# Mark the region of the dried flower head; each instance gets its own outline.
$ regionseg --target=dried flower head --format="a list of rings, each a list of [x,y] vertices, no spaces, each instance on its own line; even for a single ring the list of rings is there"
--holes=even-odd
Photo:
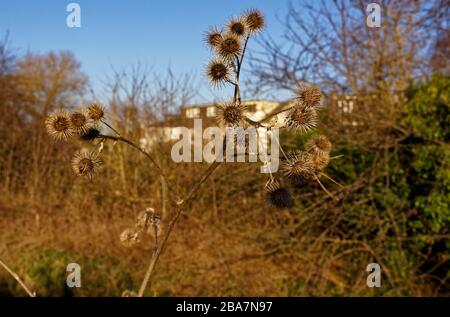
[[[329,164],[330,158],[329,152],[318,152],[318,151],[311,154],[311,160],[317,172],[322,170]]]
[[[212,27],[205,35],[205,42],[213,49],[217,48],[220,43],[221,43],[223,38],[221,30],[216,27]]]
[[[243,113],[246,107],[240,104],[234,103],[232,102],[217,106],[218,112],[217,117],[220,124],[227,126],[238,126],[242,123],[244,119],[244,115]]]
[[[218,59],[209,62],[206,69],[206,74],[211,83],[215,86],[217,86],[221,85],[226,82],[229,76],[229,69],[227,65],[222,61]]]
[[[161,215],[152,208],[146,208],[146,210],[141,212],[138,216],[137,222],[136,225],[136,229],[139,233],[145,231],[153,235],[155,231],[155,228],[158,234],[160,233],[162,228],[161,223]]]
[[[82,111],[76,111],[70,114],[70,123],[71,127],[76,133],[81,134],[86,132],[91,126],[91,122],[86,112],[87,111],[80,110]]]
[[[318,116],[317,112],[315,108],[309,107],[304,103],[302,101],[298,100],[296,105],[289,111],[285,120],[287,127],[298,129],[302,132],[306,132],[311,130],[316,127],[318,120]]]
[[[100,134],[100,130],[94,127],[90,127],[85,131],[81,133],[80,134],[80,139],[84,141],[91,141],[97,138]]]
[[[138,297],[138,294],[134,291],[129,290],[126,290],[122,293],[121,297]]]
[[[309,153],[329,153],[331,150],[332,145],[328,138],[322,135],[318,135],[310,138],[306,143],[306,148]]]
[[[247,27],[245,21],[245,19],[241,18],[233,18],[229,20],[227,24],[227,29],[229,33],[239,37],[241,37],[245,35],[247,31]]]
[[[310,154],[305,152],[299,152],[290,155],[284,165],[283,168],[285,175],[294,179],[302,180],[303,179],[307,179],[311,178],[314,174],[315,170],[314,164],[312,158]]]
[[[67,112],[63,111],[60,111],[50,114],[45,121],[46,130],[50,136],[51,136],[56,140],[66,140],[70,138],[73,134],[73,130],[71,129],[70,118]]]
[[[76,175],[79,176],[86,177],[90,179],[96,174],[99,168],[102,164],[102,161],[98,158],[98,154],[95,152],[90,152],[83,150],[76,152],[72,160],[72,168]]]
[[[319,107],[321,104],[322,96],[321,91],[318,87],[312,86],[308,86],[303,84],[299,84],[297,88],[297,94],[296,98],[300,100],[305,104],[310,107]]]
[[[95,102],[88,105],[86,110],[88,115],[92,120],[97,121],[101,120],[104,116],[104,107],[100,104]]]
[[[226,34],[223,38],[218,45],[216,50],[220,57],[221,57],[225,60],[229,60],[227,61],[234,60],[240,54],[241,50],[241,43],[239,37],[236,36],[232,34]]]
[[[139,242],[139,233],[132,229],[126,229],[121,233],[120,238],[121,243],[126,247],[130,247],[133,246]]]
[[[269,184],[265,187],[267,197],[267,201],[272,205],[279,209],[282,209],[287,208],[293,206],[293,201],[287,189],[281,186],[279,182],[275,181],[274,181]]]
[[[148,227],[150,220],[150,213],[146,211],[143,211],[138,215],[137,220],[136,227],[139,231],[143,231],[144,230]]]
[[[259,10],[255,9],[254,9],[247,12],[245,18],[245,22],[248,29],[249,33],[255,33],[259,32],[264,28],[265,24],[265,20],[263,15]]]

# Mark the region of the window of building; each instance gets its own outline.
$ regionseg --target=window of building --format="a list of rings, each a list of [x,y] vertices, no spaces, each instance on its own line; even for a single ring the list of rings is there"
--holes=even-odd
[[[345,113],[351,113],[353,110],[354,102],[351,100],[339,100],[338,103],[338,108],[339,108]]]
[[[198,108],[188,108],[190,109],[186,109],[186,117],[189,118],[198,118],[200,115],[200,109]]]
[[[216,108],[215,106],[211,106],[207,108],[207,117],[214,117],[216,114]]]

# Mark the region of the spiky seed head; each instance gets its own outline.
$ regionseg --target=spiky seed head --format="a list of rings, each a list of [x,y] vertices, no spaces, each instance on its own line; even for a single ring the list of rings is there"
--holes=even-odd
[[[300,130],[302,132],[307,132],[313,129],[317,126],[318,119],[318,115],[316,109],[308,106],[300,100],[297,100],[297,104],[293,106],[286,117],[285,122],[288,127]]]
[[[126,290],[122,293],[121,297],[138,297],[138,294],[134,291],[130,290]]]
[[[100,134],[100,130],[94,127],[90,127],[85,131],[80,133],[80,139],[84,141],[91,141],[97,138]]]
[[[235,126],[239,126],[244,120],[244,116],[243,112],[245,111],[246,107],[242,105],[231,102],[232,103],[226,103],[217,107],[218,109],[217,119],[220,124],[231,127]]]
[[[329,164],[330,158],[329,152],[313,152],[315,153],[311,154],[311,159],[315,169],[317,170],[315,171],[320,171],[324,169]]]
[[[90,152],[83,150],[76,152],[72,160],[72,168],[74,172],[77,176],[85,177],[89,179],[92,179],[94,175],[98,172],[98,170],[102,164],[102,161],[98,158],[98,154],[95,152]]]
[[[227,28],[229,33],[234,35],[240,37],[244,36],[247,32],[247,27],[244,18],[233,18],[229,20],[227,24]]]
[[[155,228],[157,230],[157,234],[161,233],[162,228],[161,221],[161,215],[152,208],[146,208],[146,210],[141,212],[138,216],[138,219],[136,225],[136,231],[140,233],[145,231],[151,234],[152,236],[155,232]]]
[[[104,117],[104,107],[100,104],[96,102],[92,103],[87,106],[87,113],[90,118],[95,121],[99,121],[100,120]]]
[[[234,60],[240,54],[241,50],[241,43],[239,37],[236,36],[232,34],[226,34],[220,42],[216,50],[220,57],[228,61]]]
[[[147,228],[150,221],[150,213],[146,211],[142,211],[139,215],[138,214],[136,226],[137,230],[142,231],[146,229]]]
[[[211,49],[214,49],[218,47],[221,42],[223,38],[221,30],[216,27],[212,27],[205,35],[205,41]]]
[[[245,16],[245,22],[248,29],[249,33],[256,33],[262,31],[265,25],[265,20],[263,15],[260,11],[256,9],[252,9],[247,12]]]
[[[71,113],[70,116],[70,123],[71,127],[76,133],[81,134],[85,133],[92,125],[92,123],[89,118],[86,112],[87,111],[79,110],[81,111],[76,111]]]
[[[315,170],[314,164],[312,158],[310,154],[305,152],[297,152],[299,153],[294,153],[290,155],[285,163],[284,162],[283,169],[285,175],[291,178],[299,180],[311,178],[314,174]]]
[[[321,105],[322,95],[321,91],[318,87],[312,86],[308,86],[303,84],[299,84],[297,88],[297,94],[296,98],[300,100],[309,107],[320,107]]]
[[[293,201],[291,196],[286,188],[282,187],[278,181],[274,181],[265,187],[267,201],[278,209],[284,209],[293,206]]]
[[[209,62],[206,69],[206,74],[211,83],[215,86],[219,86],[223,84],[228,79],[229,75],[229,69],[226,64],[222,61],[218,59]]]
[[[129,247],[133,246],[139,242],[139,233],[132,229],[127,229],[123,231],[120,236],[120,241],[125,247]]]
[[[328,138],[322,135],[318,135],[310,138],[306,143],[306,148],[309,153],[329,153],[331,150],[332,145]]]
[[[46,129],[49,135],[56,140],[66,140],[70,138],[73,134],[73,130],[72,130],[70,122],[70,118],[67,112],[63,111],[59,111],[53,113],[46,118],[45,123]]]

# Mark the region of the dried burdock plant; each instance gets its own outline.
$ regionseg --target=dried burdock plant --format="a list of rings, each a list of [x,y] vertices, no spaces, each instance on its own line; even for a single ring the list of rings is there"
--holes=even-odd
[[[245,111],[246,107],[243,105],[232,102],[230,102],[218,106],[218,110],[217,119],[219,124],[230,127],[237,126],[241,125],[244,121],[245,117],[243,113]]]
[[[88,177],[86,178],[92,179],[94,175],[98,172],[98,170],[102,164],[102,161],[98,157],[98,153],[94,152],[90,152],[85,150],[77,151],[72,159],[72,168],[74,172],[77,176]]]
[[[161,181],[165,186],[170,213],[174,216],[170,219],[161,219],[161,215],[152,208],[148,208],[139,214],[133,228],[126,229],[120,236],[120,240],[125,246],[132,247],[144,239],[144,234],[150,233],[153,241],[153,250],[147,270],[137,294],[126,290],[122,296],[143,296],[155,269],[156,265],[181,214],[194,199],[199,189],[223,162],[216,160],[193,182],[185,196],[180,197],[178,192],[173,190],[164,170],[152,155],[132,141],[124,137],[107,122],[105,108],[97,103],[93,103],[84,108],[68,113],[63,111],[51,114],[45,123],[48,132],[55,140],[67,140],[74,135],[93,146],[93,150],[77,152],[72,161],[74,174],[92,179],[100,168],[103,144],[109,141],[121,142],[135,149],[145,156],[160,175]],[[223,101],[218,108],[217,119],[221,125],[229,127],[241,127],[252,126],[258,129],[266,129],[270,134],[273,128],[294,128],[294,131],[303,133],[314,129],[318,121],[318,111],[322,101],[322,92],[315,86],[299,85],[291,107],[282,110],[263,121],[252,121],[245,113],[246,107],[242,104],[240,76],[249,39],[262,31],[266,24],[263,14],[257,10],[250,10],[241,16],[229,19],[223,28],[212,27],[206,34],[205,40],[214,56],[207,65],[205,73],[212,85],[216,87],[232,87],[232,100]],[[278,145],[285,160],[282,174],[288,179],[316,180],[329,196],[334,197],[323,185],[319,179],[322,175],[335,182],[323,172],[330,160],[331,143],[322,135],[308,140],[306,150],[287,155],[277,139]],[[276,180],[270,172],[270,177],[265,187],[266,198],[269,203],[279,209],[289,208],[295,203],[282,180]],[[271,119],[282,112],[286,112],[285,122]],[[101,128],[106,128],[114,133],[106,134]]]
[[[263,15],[260,11],[256,9],[252,9],[252,10],[247,11],[244,18],[248,29],[250,33],[254,34],[255,33],[262,31],[265,26],[265,20]]]
[[[135,292],[130,290],[126,290],[122,293],[121,297],[136,297],[139,295]]]
[[[45,122],[46,129],[50,136],[51,136],[56,140],[61,140],[65,141],[69,139],[69,138],[73,136],[74,132],[71,127],[70,118],[69,114],[65,111],[58,111],[48,116]]]
[[[279,209],[283,209],[288,208],[293,206],[293,200],[287,188],[281,185],[279,181],[271,180],[265,187],[267,200],[269,203]]]
[[[100,133],[100,131],[98,128],[94,127],[90,127],[85,131],[79,134],[80,139],[84,141],[90,141],[94,140],[99,137]]]
[[[216,49],[221,42],[223,38],[222,32],[216,27],[212,27],[205,35],[205,41],[210,48],[212,49]]]
[[[232,18],[228,21],[227,25],[227,29],[229,33],[239,37],[246,35],[247,31],[247,26],[244,18],[243,17],[240,17],[236,18]]]
[[[321,106],[322,97],[321,90],[317,87],[312,86],[308,86],[304,84],[299,84],[297,87],[297,94],[296,99],[297,99],[303,102],[306,106],[310,107],[314,107],[316,108]]]
[[[300,132],[306,132],[310,131],[316,127],[318,122],[318,113],[314,107],[309,107],[303,102],[297,102],[295,106],[290,109],[288,114],[286,118],[286,124],[288,127],[300,130]]]
[[[96,123],[103,119],[105,114],[104,111],[104,107],[100,104],[95,102],[88,105],[86,110],[88,115],[90,119],[94,120]]]
[[[230,70],[228,66],[224,61],[219,59],[215,59],[215,60],[210,61],[206,68],[206,74],[209,80],[213,86],[220,86],[226,83],[229,79],[230,74]]]
[[[131,229],[126,229],[121,233],[120,238],[120,240],[123,245],[127,247],[129,247],[133,246],[138,243],[139,243],[139,233],[137,230]]]
[[[92,127],[93,122],[89,117],[87,111],[88,110],[83,109],[81,110],[70,113],[69,117],[70,119],[70,126],[74,132],[78,134],[82,134],[86,132],[88,129]]]
[[[303,152],[299,152],[297,153],[293,153],[288,155],[287,159],[283,166],[283,170],[286,176],[294,179],[301,180],[307,180],[313,177],[315,169],[312,157],[309,153]]]
[[[330,141],[326,137],[322,135],[317,135],[319,136],[314,136],[308,140],[306,144],[306,148],[309,153],[318,153],[325,154],[323,153],[329,154],[331,150],[332,145]]]
[[[240,55],[242,50],[242,46],[240,38],[234,34],[228,33],[229,34],[225,34],[216,47],[216,50],[218,54],[223,60],[231,62]]]

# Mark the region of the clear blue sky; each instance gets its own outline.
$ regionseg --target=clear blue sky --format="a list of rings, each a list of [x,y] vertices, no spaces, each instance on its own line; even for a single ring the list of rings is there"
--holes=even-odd
[[[170,65],[175,73],[191,72],[195,73],[202,88],[195,102],[205,102],[213,98],[202,75],[203,66],[211,55],[203,43],[203,34],[211,25],[222,24],[229,16],[237,14],[248,8],[258,8],[265,14],[268,26],[265,32],[274,36],[279,35],[282,29],[276,17],[283,16],[289,0],[141,0],[137,1],[127,0],[80,0],[76,1],[54,0],[29,1],[23,0],[0,0],[0,37],[8,30],[13,47],[23,54],[28,51],[42,53],[52,50],[71,50],[82,64],[82,69],[89,77],[93,88],[98,93],[112,64],[117,70],[139,61],[157,71],[162,72]],[[81,5],[81,28],[67,28],[66,23],[66,5],[75,1]]]

